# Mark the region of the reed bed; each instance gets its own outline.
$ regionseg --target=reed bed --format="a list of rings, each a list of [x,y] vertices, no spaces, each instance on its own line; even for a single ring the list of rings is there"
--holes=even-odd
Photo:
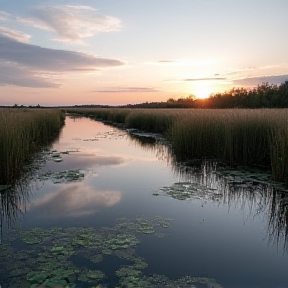
[[[270,167],[274,179],[286,182],[288,181],[288,109],[177,109],[128,109],[112,108],[101,109],[79,109],[69,110],[86,115],[90,115],[114,122],[119,122],[114,120],[120,117],[127,128],[136,128],[147,131],[164,133],[168,137],[172,144],[173,150],[181,159],[216,159],[224,162],[230,165],[253,165]]]
[[[32,152],[42,145],[46,145],[58,135],[61,127],[64,123],[65,115],[60,110],[40,109],[0,109],[0,164],[0,185],[5,185],[10,184],[19,177],[23,169],[24,164],[29,160]]]

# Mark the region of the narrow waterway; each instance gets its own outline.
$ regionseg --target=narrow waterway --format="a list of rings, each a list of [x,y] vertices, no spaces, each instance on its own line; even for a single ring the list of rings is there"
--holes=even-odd
[[[248,288],[288,288],[288,259],[286,245],[288,210],[287,194],[278,191],[269,181],[269,174],[247,169],[232,171],[219,167],[214,163],[204,163],[199,167],[177,165],[171,153],[169,147],[158,138],[154,139],[145,134],[141,137],[87,118],[67,116],[65,125],[57,142],[42,154],[46,161],[35,170],[32,178],[8,196],[2,191],[1,206],[0,285],[4,287],[37,287],[46,281],[52,287],[104,287],[199,287]]]

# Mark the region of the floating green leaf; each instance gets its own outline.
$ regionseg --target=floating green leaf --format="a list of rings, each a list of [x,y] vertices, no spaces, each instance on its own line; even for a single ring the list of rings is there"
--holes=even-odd
[[[49,276],[49,274],[33,272],[29,272],[31,273],[28,273],[26,279],[32,284],[40,284],[44,282],[44,280],[46,280]]]
[[[153,219],[147,219],[142,217],[138,217],[133,221],[126,219],[121,219],[112,227],[104,227],[99,229],[91,228],[72,227],[64,229],[57,228],[47,229],[36,228],[18,232],[19,239],[29,244],[21,251],[15,250],[9,245],[0,245],[0,263],[5,263],[5,266],[0,271],[0,279],[4,279],[9,287],[15,287],[28,288],[32,287],[51,288],[76,288],[76,283],[83,282],[84,287],[93,287],[100,288],[106,276],[103,272],[98,269],[85,268],[76,266],[71,260],[71,255],[81,256],[91,261],[91,265],[97,265],[104,259],[110,255],[124,259],[126,265],[118,269],[115,273],[119,280],[120,287],[143,287],[147,288],[168,287],[172,288],[177,287],[194,287],[198,288],[203,287],[203,285],[220,288],[215,281],[207,278],[183,278],[176,280],[172,280],[167,277],[159,275],[144,275],[143,271],[148,265],[144,258],[137,257],[135,247],[140,244],[139,234],[152,234],[159,237],[164,228],[168,228],[171,224],[171,220],[158,216]],[[153,236],[148,235],[144,238]],[[12,284],[12,280],[16,285]]]

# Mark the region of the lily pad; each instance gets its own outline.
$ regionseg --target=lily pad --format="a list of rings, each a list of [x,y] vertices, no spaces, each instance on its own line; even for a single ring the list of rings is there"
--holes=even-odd
[[[54,254],[57,255],[58,254],[62,254],[64,250],[64,247],[62,246],[56,246],[52,247],[50,251]]]
[[[42,180],[52,180],[54,184],[61,183],[78,181],[82,181],[83,180],[85,176],[85,172],[82,170],[78,169],[74,169],[72,170],[56,171],[52,171],[50,170],[39,176],[41,177],[38,177]]]
[[[27,244],[31,245],[41,243],[42,241],[43,240],[39,237],[38,237],[35,235],[25,233],[21,233],[20,235],[20,239]]]
[[[47,279],[44,283],[45,287],[51,288],[56,287],[63,287],[63,288],[67,286],[67,284],[68,284],[66,280],[51,278],[49,279]]]
[[[158,216],[152,219],[147,219],[143,217],[138,217],[134,220],[122,219],[118,221],[114,227],[90,228],[83,228],[79,227],[43,229],[39,228],[19,232],[19,238],[34,244],[41,243],[41,245],[27,245],[20,251],[13,248],[9,245],[0,245],[0,263],[5,263],[4,267],[0,271],[0,278],[5,280],[8,286],[12,279],[21,283],[17,286],[13,284],[11,287],[29,288],[30,286],[48,288],[72,288],[81,285],[84,287],[100,287],[106,277],[104,273],[98,269],[98,263],[110,257],[119,257],[125,265],[118,269],[115,273],[119,281],[116,287],[148,287],[166,287],[170,288],[177,287],[194,287],[198,288],[203,287],[203,285],[220,288],[215,282],[201,278],[195,278],[172,280],[167,277],[159,275],[144,275],[143,271],[148,265],[144,258],[138,257],[135,248],[141,243],[138,238],[139,234],[152,234],[158,238],[158,231],[162,231],[170,226],[172,220]],[[73,253],[77,257],[86,258],[90,263],[89,269],[82,266],[76,266],[72,257]],[[140,239],[153,236],[148,235]],[[114,283],[111,287],[115,287]]]
[[[190,200],[194,199],[207,200],[216,200],[217,197],[221,197],[222,195],[223,194],[219,193],[217,189],[212,188],[202,185],[198,183],[182,182],[177,182],[172,185],[167,187],[167,186],[160,188],[159,190],[162,195],[165,195],[178,200]]]
[[[40,284],[44,282],[44,280],[45,280],[50,276],[44,273],[32,272],[30,272],[29,274],[28,272],[26,279],[32,284]]]

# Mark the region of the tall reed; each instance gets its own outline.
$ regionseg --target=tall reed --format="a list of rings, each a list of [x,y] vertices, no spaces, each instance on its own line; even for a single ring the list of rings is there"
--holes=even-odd
[[[174,152],[183,159],[188,158],[214,158],[232,165],[248,165],[267,166],[271,168],[273,179],[288,182],[288,109],[178,109],[119,109],[114,108],[108,109],[97,109],[76,109],[71,111],[91,114],[96,116],[105,115],[110,119],[117,119],[113,115],[121,114],[124,115],[121,120],[127,127],[131,127],[152,132],[156,132],[165,133],[171,141]]]
[[[249,165],[253,164],[262,165],[267,165],[269,150],[268,136],[271,126],[264,112],[259,110],[236,110],[196,110],[189,114],[187,113],[183,115],[174,122],[171,133],[171,140],[176,153],[188,156],[194,158],[217,158],[231,164],[244,164]]]
[[[20,175],[26,161],[31,157],[31,153],[41,145],[45,145],[59,133],[60,129],[64,122],[65,116],[60,110],[32,109],[0,109],[0,164],[0,185],[9,184]]]

